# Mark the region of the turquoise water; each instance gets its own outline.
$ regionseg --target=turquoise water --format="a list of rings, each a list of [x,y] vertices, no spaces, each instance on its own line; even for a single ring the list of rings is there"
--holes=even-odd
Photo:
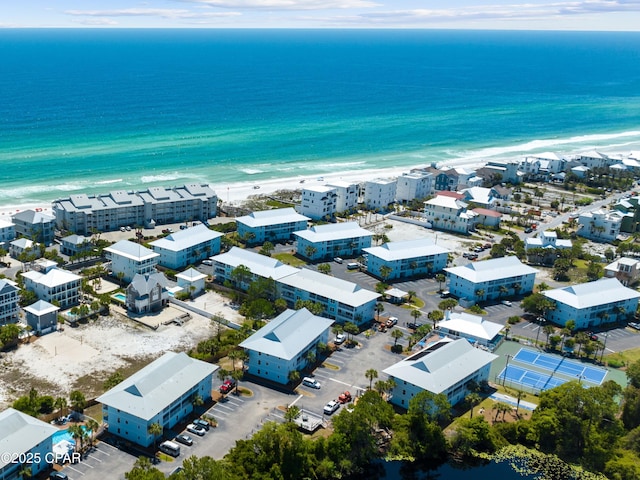
[[[122,293],[115,293],[117,294],[113,294],[112,297],[122,302],[125,302],[126,300],[126,295]]]
[[[62,441],[67,441],[71,443],[75,444],[75,441],[67,428],[64,430],[60,430],[52,435],[52,442],[54,445]],[[86,427],[82,426],[83,430],[89,434],[91,433],[91,430],[88,430]]]
[[[39,203],[74,193],[177,185],[192,181],[213,183],[220,191],[231,183],[370,169],[463,161],[470,162],[519,157],[525,153],[548,151],[569,152],[597,147],[605,151],[640,150],[640,33],[369,30],[101,30],[97,29],[55,30],[0,30],[0,164],[4,175],[0,190],[0,206]]]

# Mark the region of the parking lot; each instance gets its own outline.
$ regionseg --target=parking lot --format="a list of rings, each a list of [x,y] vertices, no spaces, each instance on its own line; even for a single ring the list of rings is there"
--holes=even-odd
[[[124,474],[133,468],[136,461],[137,457],[105,442],[98,442],[81,461],[73,464],[66,465],[62,471],[68,476],[70,480],[101,480],[105,478],[124,478]]]

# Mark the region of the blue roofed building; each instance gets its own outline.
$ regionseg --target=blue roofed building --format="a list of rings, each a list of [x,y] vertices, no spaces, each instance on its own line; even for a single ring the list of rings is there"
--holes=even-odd
[[[420,239],[386,243],[381,246],[367,248],[363,250],[368,254],[367,261],[367,269],[369,273],[379,278],[390,280],[400,279],[437,272],[446,267],[449,250],[437,245],[430,239],[424,238]],[[383,267],[387,267],[390,272],[387,276],[382,274]]]
[[[272,320],[240,344],[247,352],[249,359],[246,363],[249,374],[282,384],[288,384],[290,372],[296,371],[300,372],[311,363],[309,353],[317,354],[316,350],[320,343],[328,345],[329,332],[334,321],[326,318],[314,315],[305,308],[298,310],[288,309]]]
[[[154,252],[159,254],[158,263],[164,267],[177,270],[197,263],[211,256],[219,253],[221,249],[221,238],[224,234],[211,230],[203,224],[198,225],[172,233],[163,238],[154,241],[149,244]]]
[[[232,247],[228,252],[216,256],[212,258],[214,275],[217,282],[222,283],[229,281],[242,290],[246,290],[251,282],[258,278],[271,278],[276,281],[282,278],[298,272],[297,268],[285,264],[276,259],[247,250],[236,247]],[[243,279],[234,278],[234,270],[241,265],[248,268],[250,272],[249,278]]]
[[[261,244],[268,240],[272,243],[291,240],[293,236],[293,232],[307,228],[307,224],[310,218],[300,214],[292,208],[277,209],[253,212],[248,215],[236,218],[238,236],[246,241],[250,244]]]
[[[298,254],[312,261],[327,259],[334,257],[353,257],[357,256],[366,248],[371,246],[373,233],[368,230],[361,228],[357,222],[342,222],[344,223],[328,224],[315,226],[307,230],[294,232],[298,242],[297,249]]]

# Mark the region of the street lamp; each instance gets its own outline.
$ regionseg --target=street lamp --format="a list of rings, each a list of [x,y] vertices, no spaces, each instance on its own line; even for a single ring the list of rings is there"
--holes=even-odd
[[[512,356],[508,354],[506,356],[506,364],[503,376],[503,388],[505,385],[506,377],[508,368],[509,360]]]
[[[608,336],[608,332],[605,332],[604,336],[605,338],[603,347],[600,360],[600,363],[602,363],[603,359],[604,352],[606,348],[606,344]]]
[[[536,338],[536,348],[538,344],[539,335],[540,331],[542,328],[542,326],[545,321],[546,320],[542,317],[538,317],[538,321],[539,323]]]

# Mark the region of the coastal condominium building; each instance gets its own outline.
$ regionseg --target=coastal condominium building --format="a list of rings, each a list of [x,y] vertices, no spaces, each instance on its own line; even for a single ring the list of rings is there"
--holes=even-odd
[[[575,321],[575,328],[580,329],[592,328],[602,324],[613,323],[632,317],[637,310],[640,293],[623,285],[615,278],[604,278],[597,281],[545,291],[542,293],[555,304],[555,308],[550,310],[546,314],[546,319],[563,327],[570,320]]]
[[[0,247],[7,249],[9,242],[13,241],[16,237],[15,225],[11,222],[4,220],[0,220]]]
[[[461,303],[473,304],[479,302],[504,298],[516,295],[531,293],[533,289],[536,274],[538,270],[523,264],[514,255],[477,262],[471,262],[463,266],[445,268],[449,279],[449,292],[461,300]]]
[[[111,268],[113,275],[122,279],[123,281],[130,282],[136,274],[142,274],[155,272],[160,254],[153,251],[137,243],[126,240],[122,240],[103,250],[107,258],[111,263]]]
[[[368,254],[367,261],[367,271],[374,276],[387,280],[401,279],[441,271],[447,264],[449,250],[435,244],[433,240],[424,238],[413,240],[386,243],[381,246],[367,248],[363,250]]]
[[[407,409],[412,398],[417,394],[423,391],[427,391],[437,395],[442,393],[451,405],[455,405],[464,399],[470,392],[470,385],[488,381],[491,364],[498,356],[478,348],[473,347],[466,339],[453,340],[449,338],[445,338],[383,370],[394,382],[394,386],[391,392],[391,403],[399,407]]]
[[[291,240],[293,232],[307,228],[309,217],[299,214],[292,208],[282,208],[255,212],[248,215],[236,218],[237,229],[238,235],[241,239],[245,239],[249,244],[262,244],[266,241],[275,242]]]
[[[610,166],[617,162],[617,159],[611,158],[607,155],[594,150],[586,152],[577,155],[575,159],[582,165],[587,167],[591,169],[594,168],[602,168]]]
[[[425,219],[432,224],[433,228],[462,233],[467,233],[473,228],[475,214],[467,209],[467,204],[460,199],[453,196],[443,194],[439,194],[433,198],[425,202]]]
[[[153,226],[157,224],[179,223],[196,220],[205,221],[216,216],[218,199],[216,194],[207,184],[189,184],[179,187],[168,188],[162,187],[153,187],[138,192],[121,190],[98,195],[74,194],[67,198],[54,200],[52,208],[57,228],[85,235],[94,231],[112,231],[124,226]]]
[[[176,270],[201,261],[211,256],[219,253],[221,249],[221,238],[223,234],[211,230],[203,224],[199,224],[190,228],[178,231],[150,243],[152,250],[159,255],[158,259],[158,263],[164,267]]]
[[[12,221],[15,227],[16,236],[21,236],[30,239],[34,242],[44,244],[48,246],[53,243],[55,231],[55,218],[50,215],[34,210],[27,210],[16,213],[12,217]]]
[[[11,323],[16,323],[19,318],[19,289],[16,283],[8,279],[0,279],[0,326],[1,326]]]
[[[39,271],[35,270],[28,271],[21,274],[24,280],[24,288],[35,293],[38,299],[60,306],[61,309],[69,308],[79,303],[80,288],[82,277],[65,270],[61,269],[49,264]]]
[[[626,257],[623,257],[605,266],[605,276],[609,278],[616,278],[625,286],[630,286],[634,285],[640,281],[640,260]]]
[[[258,278],[271,278],[277,281],[281,278],[292,274],[298,271],[297,268],[287,265],[274,258],[268,257],[252,251],[236,247],[232,247],[228,252],[212,257],[213,265],[213,271],[215,278],[218,283],[231,282],[237,288],[241,290],[246,290],[251,282]],[[250,273],[247,275],[234,275],[234,271],[241,266],[246,267]]]
[[[318,225],[306,230],[293,232],[298,241],[297,248],[297,253],[312,261],[344,256],[349,257],[353,257],[359,255],[364,248],[371,246],[373,233],[368,230],[361,228],[357,222],[344,222],[332,224]]]
[[[358,184],[356,183],[341,181],[340,180],[327,183],[327,187],[335,188],[336,194],[336,212],[339,213],[353,211],[357,208],[358,202]]]
[[[408,173],[404,173],[397,178],[396,195],[396,201],[401,202],[410,202],[416,199],[422,199],[432,194],[434,190],[434,177],[432,173],[423,170],[415,169]]]
[[[600,209],[583,213],[578,218],[579,227],[577,233],[578,235],[595,241],[610,242],[615,240],[620,234],[623,218],[626,216],[633,218],[633,213],[624,213],[617,210],[611,211]]]
[[[365,206],[369,209],[375,210],[373,209],[385,210],[395,202],[397,186],[397,180],[394,178],[390,179],[378,179],[370,180],[365,182],[364,201]]]
[[[126,379],[96,399],[102,404],[103,422],[107,424],[109,433],[144,447],[149,447],[156,440],[156,436],[149,432],[149,427],[156,422],[166,432],[185,419],[194,409],[194,401],[197,397],[206,404],[211,398],[213,375],[219,367],[215,365],[189,357],[186,353],[167,352],[161,357]]]
[[[303,189],[301,203],[298,209],[301,214],[314,220],[327,219],[332,219],[337,210],[337,192],[336,188],[327,186],[310,186]]]
[[[334,321],[326,318],[314,315],[305,308],[298,310],[287,309],[248,338],[238,345],[246,350],[248,356],[247,367],[248,373],[280,384],[288,384],[290,380],[289,376],[292,371],[300,372],[310,364],[309,351],[316,355],[316,350],[319,344],[328,345],[329,331]]]
[[[3,454],[0,458],[0,479],[12,480],[25,477],[20,472],[28,465],[30,478],[42,478],[40,474],[51,468],[53,444],[52,440],[53,434],[59,431],[56,427],[12,408],[8,408],[0,413],[0,450]]]

